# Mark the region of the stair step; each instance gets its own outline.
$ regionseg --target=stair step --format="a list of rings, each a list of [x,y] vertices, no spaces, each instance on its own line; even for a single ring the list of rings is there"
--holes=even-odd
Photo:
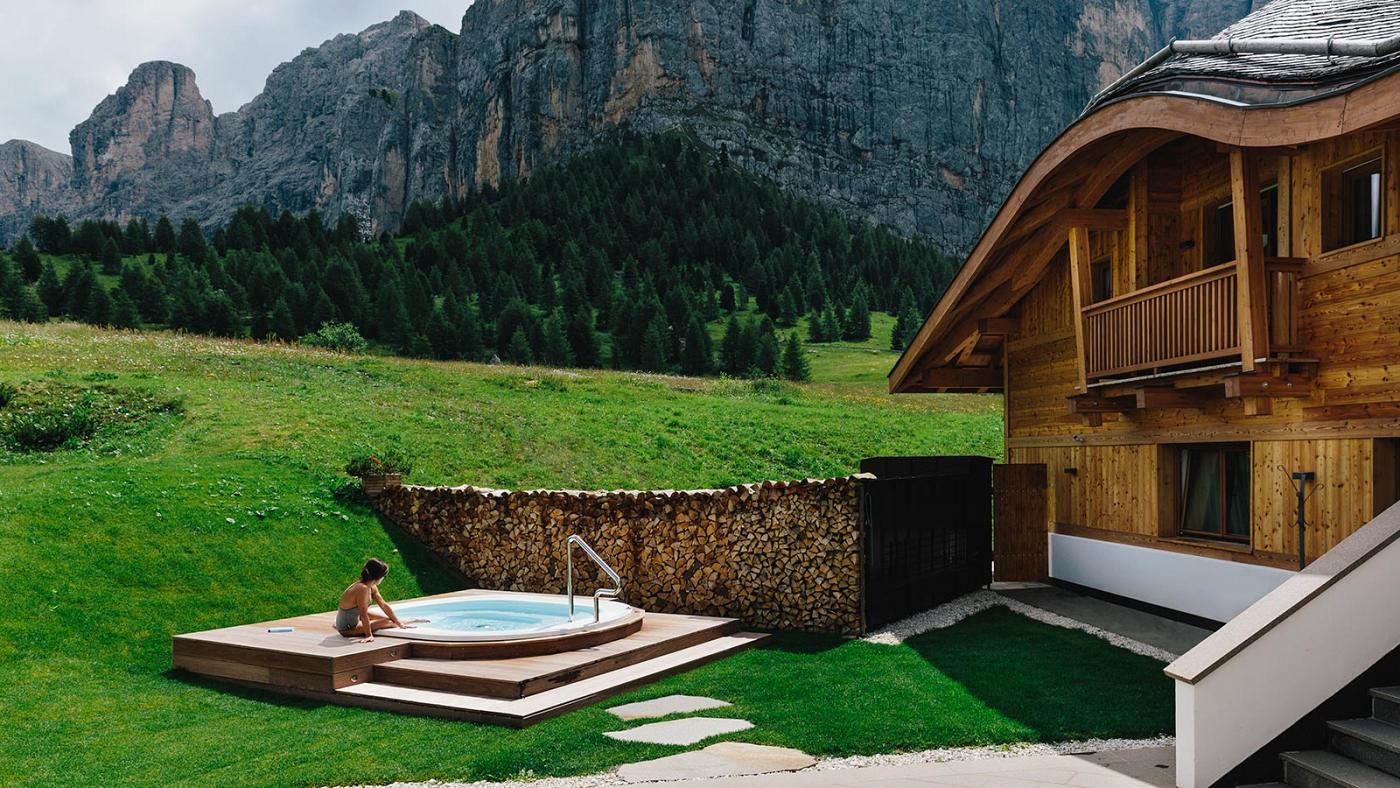
[[[413,657],[381,663],[374,667],[373,682],[476,696],[516,699],[551,690],[584,679],[604,674],[698,645],[738,631],[741,623],[732,619],[712,619],[663,627],[654,623],[644,624],[643,629],[634,635],[587,648],[558,654],[495,660],[455,660]]]
[[[1400,776],[1400,728],[1373,718],[1329,722],[1332,749],[1341,754],[1392,775]]]
[[[1282,753],[1281,757],[1285,765],[1285,782],[1295,788],[1400,788],[1400,779],[1337,753],[1317,750]]]
[[[1377,719],[1391,724],[1400,725],[1400,687],[1371,688],[1370,693],[1372,700],[1372,714]]]
[[[766,634],[745,632],[721,637],[633,665],[517,699],[505,699],[452,693],[373,681],[338,689],[337,695],[358,701],[361,705],[409,713],[432,714],[523,727],[670,675],[674,675],[744,650],[767,638]]]

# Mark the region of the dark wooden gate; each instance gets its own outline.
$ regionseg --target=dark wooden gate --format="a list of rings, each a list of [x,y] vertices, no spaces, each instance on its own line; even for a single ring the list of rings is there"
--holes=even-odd
[[[860,464],[862,472],[875,474],[877,478],[862,483],[862,521],[865,557],[865,627],[874,628],[935,606],[991,582],[991,552],[992,460],[980,457],[895,457],[867,459]]]
[[[1047,470],[1044,464],[1010,464],[994,466],[993,474],[995,517],[994,554],[995,562],[995,580],[1000,581],[1042,581],[1048,578],[1047,491]]]

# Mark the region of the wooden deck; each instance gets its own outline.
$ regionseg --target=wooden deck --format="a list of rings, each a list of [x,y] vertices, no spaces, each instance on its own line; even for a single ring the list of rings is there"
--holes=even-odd
[[[740,632],[736,619],[646,613],[639,630],[622,638],[559,653],[486,659],[437,659],[415,652],[426,642],[384,637],[367,644],[342,636],[333,629],[334,612],[329,612],[175,636],[172,646],[172,664],[190,672],[255,687],[349,705],[521,727],[745,649],[767,636]],[[294,632],[269,633],[268,628],[290,626]],[[488,593],[464,590],[442,597]]]

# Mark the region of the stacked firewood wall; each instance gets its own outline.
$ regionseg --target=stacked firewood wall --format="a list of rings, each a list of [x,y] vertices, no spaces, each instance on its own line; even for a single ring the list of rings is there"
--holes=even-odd
[[[695,491],[508,491],[466,487],[393,486],[373,501],[386,516],[423,542],[481,588],[563,594],[565,587],[565,541],[570,534],[580,534],[624,579],[621,600],[649,611],[735,617],[754,627],[853,634],[862,631],[860,476],[833,479],[773,482]],[[576,592],[586,596],[609,582],[582,552],[575,554]]]

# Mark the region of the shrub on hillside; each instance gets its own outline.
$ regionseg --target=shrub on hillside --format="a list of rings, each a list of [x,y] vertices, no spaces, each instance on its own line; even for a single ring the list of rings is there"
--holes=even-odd
[[[17,412],[8,417],[4,425],[2,436],[7,449],[18,452],[37,452],[50,451],[73,446],[93,436],[98,426],[91,394],[86,394],[76,402],[58,402],[35,409]]]
[[[347,353],[362,353],[367,349],[368,343],[353,325],[349,323],[325,323],[318,330],[302,337],[300,341],[304,344]]]
[[[0,408],[3,408],[15,399],[18,393],[17,388],[12,384],[4,382],[0,382]]]
[[[347,475],[362,478],[369,475],[409,474],[412,469],[412,461],[400,448],[390,446],[377,450],[358,450],[352,455],[345,468]]]

